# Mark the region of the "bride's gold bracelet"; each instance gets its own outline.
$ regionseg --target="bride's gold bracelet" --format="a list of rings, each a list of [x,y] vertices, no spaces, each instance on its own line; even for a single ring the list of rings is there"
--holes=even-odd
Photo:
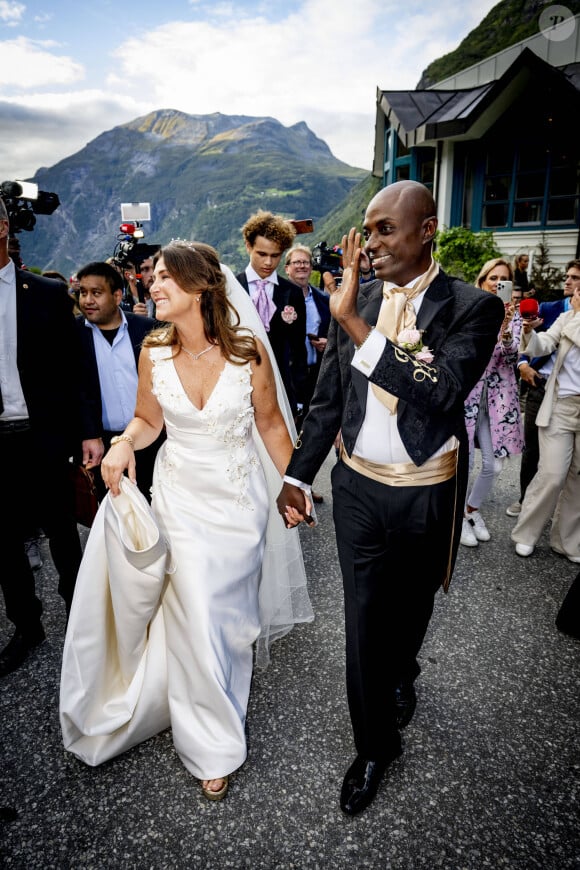
[[[122,435],[112,437],[110,441],[110,446],[114,446],[114,445],[124,441],[129,443],[134,450],[134,440],[130,435],[126,434],[120,434]]]

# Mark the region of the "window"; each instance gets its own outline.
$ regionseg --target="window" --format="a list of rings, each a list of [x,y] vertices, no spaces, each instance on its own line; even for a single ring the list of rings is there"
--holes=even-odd
[[[580,189],[579,185],[580,151],[570,136],[569,125],[570,107],[563,103],[558,105],[558,96],[551,92],[544,94],[539,92],[537,101],[517,104],[498,121],[488,135],[474,147],[470,164],[474,173],[474,197],[477,189],[481,198],[480,203],[473,201],[473,220],[480,225],[473,229],[490,229],[547,228],[557,226],[579,226]]]

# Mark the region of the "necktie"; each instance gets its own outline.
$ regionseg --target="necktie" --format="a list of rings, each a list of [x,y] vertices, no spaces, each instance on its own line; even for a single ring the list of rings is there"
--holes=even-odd
[[[384,284],[383,293],[383,300],[377,321],[376,328],[392,342],[397,346],[397,337],[403,329],[413,329],[416,325],[416,315],[412,300],[422,293],[432,282],[439,271],[439,264],[432,260],[429,269],[412,288],[405,287],[401,288],[396,287],[388,288]],[[371,384],[374,394],[389,410],[393,415],[397,410],[398,398],[374,384]]]
[[[276,311],[276,306],[272,299],[270,299],[266,291],[267,282],[263,280],[255,280],[255,291],[252,298],[265,329],[269,332],[270,326],[270,322],[272,317]]]

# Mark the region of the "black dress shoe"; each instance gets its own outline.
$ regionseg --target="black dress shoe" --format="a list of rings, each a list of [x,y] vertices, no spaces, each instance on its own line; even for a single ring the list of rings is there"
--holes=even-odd
[[[397,729],[402,730],[407,726],[411,720],[415,711],[417,701],[415,688],[413,683],[403,682],[395,689],[395,702]]]
[[[401,754],[402,750],[399,746],[388,759],[379,761],[367,760],[358,755],[346,774],[341,791],[340,802],[341,809],[347,814],[353,816],[364,810],[372,801],[376,794],[378,787],[388,765]]]
[[[26,659],[33,649],[40,645],[45,639],[45,633],[41,625],[33,634],[26,634],[16,631],[12,638],[0,653],[0,677],[4,677],[18,668]]]

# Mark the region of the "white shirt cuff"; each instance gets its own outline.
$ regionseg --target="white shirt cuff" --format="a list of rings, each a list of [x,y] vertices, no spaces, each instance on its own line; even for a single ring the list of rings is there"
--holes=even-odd
[[[285,482],[298,487],[303,490],[310,495],[311,490],[311,486],[305,483],[287,475],[284,475],[283,480]]]
[[[386,338],[375,327],[358,350],[356,350],[351,364],[364,375],[368,377],[373,371],[384,351],[386,342]]]

